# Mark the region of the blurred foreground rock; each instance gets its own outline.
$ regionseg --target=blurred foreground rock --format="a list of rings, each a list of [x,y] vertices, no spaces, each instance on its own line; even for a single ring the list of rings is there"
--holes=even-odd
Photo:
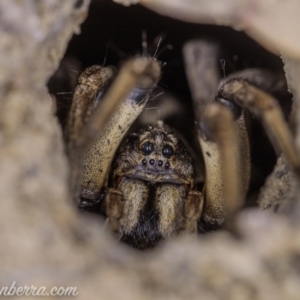
[[[278,0],[196,0],[113,0],[126,6],[139,3],[161,14],[184,21],[196,23],[223,25],[230,26],[238,30],[244,31],[268,49],[276,53],[283,53],[296,58],[300,59],[300,43],[298,37],[300,33],[300,23],[299,16],[300,2],[297,0],[284,1]]]

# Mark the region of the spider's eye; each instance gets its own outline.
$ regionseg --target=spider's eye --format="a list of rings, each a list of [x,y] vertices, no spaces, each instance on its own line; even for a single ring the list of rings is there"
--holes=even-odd
[[[141,147],[141,150],[144,155],[150,155],[154,150],[154,146],[153,144],[149,142],[145,142]]]
[[[169,145],[167,145],[163,147],[162,152],[163,156],[167,158],[170,158],[174,153],[174,149]]]

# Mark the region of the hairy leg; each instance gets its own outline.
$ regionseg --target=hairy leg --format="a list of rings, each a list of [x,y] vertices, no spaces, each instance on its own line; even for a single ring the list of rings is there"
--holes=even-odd
[[[140,57],[136,57],[125,64],[111,87],[91,118],[91,122],[89,126],[90,134],[97,136],[96,140],[89,146],[85,153],[83,168],[83,173],[81,187],[81,197],[91,199],[97,199],[101,193],[102,188],[106,185],[109,171],[112,160],[121,141],[130,126],[143,110],[160,76],[160,65],[154,60],[150,58]],[[101,132],[97,131],[98,127],[104,128]]]
[[[223,97],[230,97],[239,105],[247,109],[252,113],[261,119],[263,123],[271,141],[275,147],[284,154],[288,162],[295,174],[298,180],[300,180],[300,159],[297,153],[296,147],[290,130],[285,120],[282,112],[275,98],[265,92],[243,80],[231,80],[223,85],[218,93]]]
[[[197,125],[199,132],[199,140],[204,158],[206,176],[204,190],[204,197],[203,220],[210,226],[218,226],[223,222],[226,215],[234,213],[242,204],[249,184],[250,172],[250,157],[249,140],[243,113],[236,116],[226,107],[222,105],[214,103],[218,85],[219,77],[217,70],[218,60],[218,47],[214,43],[203,41],[193,41],[186,44],[184,48],[184,55],[187,75],[193,98]]]

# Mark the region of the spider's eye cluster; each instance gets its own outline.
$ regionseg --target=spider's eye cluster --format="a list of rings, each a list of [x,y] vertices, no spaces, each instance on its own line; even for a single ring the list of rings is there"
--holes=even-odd
[[[141,150],[144,155],[150,155],[154,150],[154,145],[150,142],[146,142],[141,146]]]
[[[168,145],[167,145],[163,147],[162,152],[163,156],[167,158],[169,158],[174,154],[174,150],[172,146]]]

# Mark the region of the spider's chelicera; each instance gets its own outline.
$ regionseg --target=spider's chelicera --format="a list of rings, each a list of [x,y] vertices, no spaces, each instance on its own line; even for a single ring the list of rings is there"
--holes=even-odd
[[[194,167],[186,145],[177,133],[161,121],[142,128],[137,132],[129,135],[121,147],[121,142],[132,124],[140,114],[153,94],[160,76],[160,63],[154,58],[147,56],[138,56],[127,61],[116,76],[114,69],[109,67],[93,66],[84,71],[78,80],[65,133],[67,148],[71,168],[70,185],[75,201],[81,200],[81,206],[88,207],[100,202],[100,210],[106,217],[108,226],[118,235],[119,239],[137,248],[142,249],[153,247],[162,239],[169,238],[181,232],[195,233],[216,228],[222,224],[226,217],[232,215],[242,206],[249,186],[251,165],[249,131],[246,110],[261,119],[274,145],[284,153],[295,174],[299,176],[300,164],[290,132],[276,101],[272,95],[277,95],[285,86],[284,80],[263,70],[253,69],[233,74],[219,83],[218,66],[218,48],[215,44],[204,41],[193,41],[184,46],[184,55],[187,74],[193,98],[198,137],[205,165],[205,180],[203,190],[196,190],[194,182]]]

